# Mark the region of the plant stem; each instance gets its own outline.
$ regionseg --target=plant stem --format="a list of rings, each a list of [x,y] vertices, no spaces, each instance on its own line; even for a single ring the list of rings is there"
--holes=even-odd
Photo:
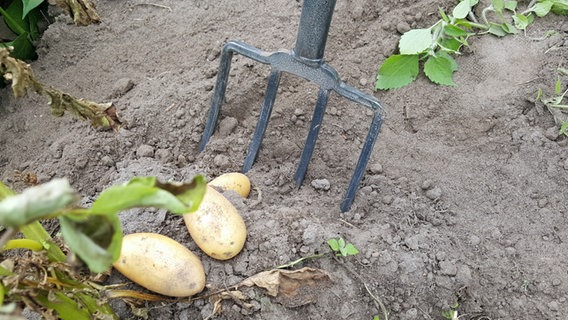
[[[323,254],[316,254],[301,258],[286,264],[279,266],[278,266],[273,269],[284,269],[289,268],[306,260],[311,259],[315,259],[320,258],[326,255],[326,253],[321,253]]]
[[[7,242],[4,247],[5,250],[14,249],[26,249],[34,251],[38,251],[43,250],[43,247],[41,243],[37,241],[30,239],[12,239]]]
[[[63,262],[66,260],[66,256],[56,243],[55,243],[50,235],[43,227],[39,221],[35,221],[25,226],[21,227],[20,231],[23,233],[26,238],[40,242],[47,251],[47,255],[50,261],[54,261]]]

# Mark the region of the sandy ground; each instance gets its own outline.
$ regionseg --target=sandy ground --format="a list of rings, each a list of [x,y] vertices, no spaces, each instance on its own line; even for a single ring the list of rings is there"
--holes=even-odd
[[[384,101],[387,117],[351,211],[342,214],[338,208],[355,165],[371,119],[368,111],[334,94],[331,98],[303,187],[294,187],[293,176],[305,140],[318,87],[291,75],[284,75],[260,154],[248,175],[256,189],[247,200],[226,193],[243,215],[250,233],[243,252],[229,262],[214,261],[199,251],[186,231],[181,217],[154,210],[134,210],[122,214],[125,232],[158,232],[174,238],[202,257],[210,290],[232,285],[253,274],[327,249],[326,239],[342,236],[362,252],[346,259],[320,258],[303,264],[329,272],[334,284],[310,293],[315,300],[298,307],[268,296],[263,289],[245,290],[250,308],[234,300],[225,301],[215,319],[369,319],[382,314],[376,300],[383,302],[392,319],[442,319],[441,312],[458,302],[460,319],[565,319],[568,312],[567,230],[568,139],[557,135],[552,115],[532,102],[539,87],[552,93],[558,66],[568,68],[568,20],[559,16],[537,21],[526,33],[499,39],[491,36],[471,37],[471,47],[458,59],[457,87],[438,87],[421,77],[412,85],[396,91],[374,92],[373,86],[378,66],[394,51],[400,35],[396,26],[426,27],[436,20],[438,6],[452,7],[448,1],[396,1],[344,0],[337,3],[325,54],[326,61],[336,68],[344,81]],[[7,89],[0,94],[0,178],[21,190],[15,171],[35,173],[42,183],[56,177],[68,177],[87,205],[103,189],[137,175],[156,175],[162,179],[187,180],[199,173],[211,178],[241,168],[263,98],[268,67],[235,55],[219,125],[204,153],[197,152],[215,82],[220,50],[226,41],[235,38],[270,52],[294,47],[302,2],[286,0],[263,1],[195,0],[118,1],[102,0],[95,2],[103,20],[99,25],[76,27],[63,15],[44,33],[39,49],[40,59],[31,64],[40,80],[76,96],[115,104],[128,127],[116,133],[95,130],[70,116],[52,118],[43,98],[31,95],[16,101]],[[151,319],[204,319],[212,315],[214,305],[206,299],[192,303],[147,303]],[[113,305],[123,319],[135,318],[126,304],[116,300]],[[560,33],[540,41],[545,31],[554,29]],[[126,281],[115,273],[111,281]]]

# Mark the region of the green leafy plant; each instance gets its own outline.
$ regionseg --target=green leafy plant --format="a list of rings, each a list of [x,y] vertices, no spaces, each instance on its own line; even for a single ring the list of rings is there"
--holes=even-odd
[[[481,10],[481,22],[475,17],[474,9],[478,4],[478,0],[461,0],[450,13],[446,13],[441,7],[439,11],[440,19],[429,28],[414,29],[406,32],[401,36],[398,46],[399,54],[392,55],[385,60],[379,69],[375,88],[381,90],[400,88],[409,84],[415,80],[419,73],[420,62],[423,62],[423,70],[428,79],[437,84],[441,85],[454,86],[453,73],[458,70],[458,65],[451,55],[459,55],[461,48],[469,46],[468,39],[473,35],[486,33],[501,37],[510,34],[514,34],[526,29],[534,20],[535,16],[542,17],[551,12],[561,15],[568,15],[568,0],[533,0],[524,11],[519,12],[517,1],[509,0],[491,0],[489,5]],[[497,16],[492,21],[491,16]]]
[[[351,255],[355,255],[359,253],[359,251],[354,245],[350,243],[346,243],[346,241],[341,237],[340,237],[336,239],[328,239],[327,243],[331,249],[336,255],[336,256],[340,256],[345,257]]]
[[[36,42],[39,40],[41,33],[39,26],[42,19],[46,19],[46,8],[49,2],[45,0],[13,0],[5,2],[8,5],[4,8],[0,6],[0,12],[6,24],[16,37],[0,43],[1,46],[14,48],[11,55],[16,58],[24,60],[32,60],[37,58],[35,47]],[[67,11],[73,18],[76,25],[86,25],[100,22],[100,18],[94,6],[90,0],[54,0],[53,3]]]
[[[459,319],[458,312],[457,310],[459,306],[459,302],[457,300],[449,309],[445,310],[443,310],[441,314],[443,318],[450,320],[455,320]]]
[[[162,183],[153,177],[137,177],[124,184],[111,187],[102,192],[88,209],[77,205],[79,197],[65,179],[56,179],[45,184],[29,188],[17,195],[0,181],[0,225],[6,228],[0,240],[2,250],[17,249],[29,249],[38,253],[4,260],[0,264],[0,310],[15,310],[17,303],[22,303],[49,319],[117,319],[107,302],[108,297],[136,297],[136,293],[131,293],[99,285],[92,281],[91,276],[79,273],[73,261],[82,261],[93,274],[105,272],[119,256],[122,242],[122,229],[117,213],[130,208],[141,207],[163,208],[175,214],[182,214],[196,211],[205,192],[205,179],[198,175],[190,183]],[[60,246],[40,224],[40,220],[58,218],[66,247]],[[14,239],[18,232],[23,233],[24,239]],[[63,252],[68,248],[69,254]]]
[[[37,59],[34,43],[39,39],[40,34],[38,26],[38,23],[42,17],[41,12],[41,5],[44,4],[44,0],[14,0],[4,9],[0,7],[0,13],[3,17],[6,24],[17,36],[14,40],[2,43],[2,45],[14,48],[11,56],[21,59]]]
[[[350,255],[355,255],[359,253],[353,244],[346,243],[344,239],[340,237],[336,239],[330,239],[326,242],[331,250],[328,252],[315,254],[308,256],[303,257],[286,264],[275,267],[275,269],[285,269],[293,267],[308,260],[321,258],[327,255],[331,254],[338,257],[346,257]]]
[[[535,100],[535,103],[541,102],[548,110],[553,116],[555,121],[560,127],[559,134],[568,136],[568,117],[565,112],[568,112],[568,103],[562,103],[568,93],[568,88],[562,92],[562,86],[561,75],[568,76],[568,70],[563,68],[558,68],[557,70],[559,74],[558,75],[554,90],[554,95],[551,97],[545,97],[542,89],[539,88],[537,92],[537,96]]]

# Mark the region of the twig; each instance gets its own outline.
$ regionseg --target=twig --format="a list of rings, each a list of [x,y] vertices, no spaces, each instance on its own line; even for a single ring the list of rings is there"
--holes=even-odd
[[[326,254],[324,253],[320,254],[316,254],[309,256],[300,258],[296,260],[286,264],[275,267],[274,269],[285,269],[289,268],[306,260],[310,259],[314,259],[323,257]]]
[[[338,219],[339,221],[344,223],[353,228],[354,228],[356,227],[352,224],[342,219]]]
[[[427,313],[423,310],[421,308],[417,307],[417,309],[423,313],[428,319],[433,320],[433,318]]]
[[[148,6],[152,6],[160,8],[166,9],[171,12],[173,12],[172,11],[171,7],[163,5],[152,3],[138,3],[140,4],[135,4],[139,6],[144,6],[144,5]]]
[[[371,297],[375,303],[376,306],[380,309],[383,314],[384,320],[388,320],[388,311],[385,306],[380,299],[371,292],[365,281],[363,281],[362,277],[358,274],[349,268],[344,264],[344,262],[339,259],[334,259],[341,264],[347,271],[363,284],[367,292]]]
[[[368,293],[375,302],[378,303],[383,314],[385,320],[388,320],[388,312],[385,306],[380,299],[373,294],[370,290],[365,282],[363,282],[364,286]]]

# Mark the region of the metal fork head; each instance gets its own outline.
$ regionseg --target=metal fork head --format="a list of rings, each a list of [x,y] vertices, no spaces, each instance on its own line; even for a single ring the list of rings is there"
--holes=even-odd
[[[264,136],[277,94],[281,73],[285,72],[296,75],[319,85],[318,97],[312,118],[307,138],[294,179],[298,188],[302,183],[315,146],[327,104],[330,92],[332,91],[373,111],[373,117],[368,133],[353,174],[340,208],[342,212],[348,211],[352,204],[385,116],[384,110],[380,102],[376,98],[348,85],[341,81],[336,70],[323,61],[323,56],[327,35],[336,0],[305,0],[300,20],[300,25],[295,48],[290,51],[265,52],[255,47],[239,41],[229,41],[223,48],[220,59],[220,64],[211,107],[199,147],[199,151],[203,151],[215,128],[226,90],[232,57],[234,53],[240,54],[253,60],[265,64],[270,65],[271,69],[257,125],[243,165],[243,173],[250,170],[257,156]]]

